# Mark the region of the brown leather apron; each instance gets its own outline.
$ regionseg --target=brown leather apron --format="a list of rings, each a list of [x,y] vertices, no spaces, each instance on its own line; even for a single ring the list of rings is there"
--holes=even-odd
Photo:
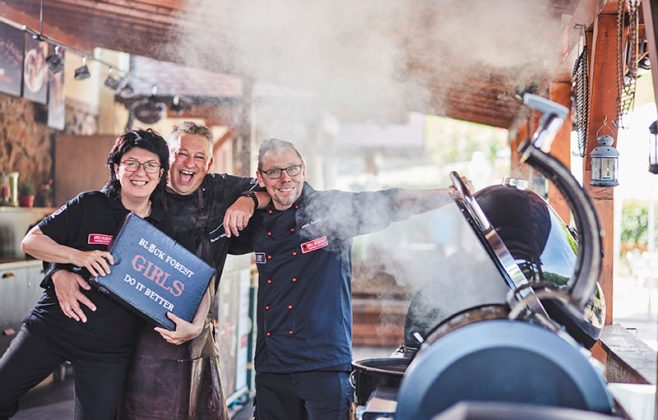
[[[221,386],[219,357],[213,336],[212,310],[207,315],[205,328],[198,337],[179,346],[167,343],[151,326],[145,327],[141,333],[124,385],[124,391],[116,419],[130,420],[163,419],[172,420],[211,419],[228,420],[229,416]],[[207,211],[203,189],[199,188],[197,192],[199,213],[197,217],[201,227],[198,231],[197,256],[204,257],[205,261],[210,261],[210,243],[207,233]],[[209,287],[211,305],[215,302],[216,278]]]
[[[126,420],[151,419],[183,420],[192,419],[229,419],[221,384],[218,353],[212,335],[212,325],[210,315],[203,331],[196,339],[179,346],[168,343],[150,327],[145,328],[141,333],[124,386],[124,391],[117,418]],[[210,296],[214,298],[214,289]]]

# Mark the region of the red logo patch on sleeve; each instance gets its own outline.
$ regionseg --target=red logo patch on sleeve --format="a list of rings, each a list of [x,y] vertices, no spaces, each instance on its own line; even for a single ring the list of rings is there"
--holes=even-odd
[[[114,237],[112,235],[102,234],[89,234],[88,237],[88,244],[93,245],[109,245]]]
[[[328,246],[328,240],[326,236],[324,236],[301,244],[302,253],[308,253]]]

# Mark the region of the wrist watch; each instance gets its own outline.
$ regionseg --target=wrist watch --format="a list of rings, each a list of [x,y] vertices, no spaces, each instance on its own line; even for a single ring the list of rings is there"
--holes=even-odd
[[[241,196],[248,197],[252,199],[255,205],[255,209],[257,209],[259,205],[259,201],[257,196],[255,192],[251,191],[248,191],[243,193],[242,192]]]

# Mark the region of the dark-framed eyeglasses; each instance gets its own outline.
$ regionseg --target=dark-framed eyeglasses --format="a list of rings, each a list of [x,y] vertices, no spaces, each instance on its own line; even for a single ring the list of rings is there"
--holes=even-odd
[[[138,171],[139,167],[143,166],[146,173],[153,174],[157,173],[160,169],[160,164],[154,161],[147,161],[143,163],[133,159],[121,161],[121,163],[127,172],[134,172]]]
[[[266,171],[259,171],[270,179],[276,179],[281,177],[283,170],[291,177],[296,176],[300,174],[303,166],[303,164],[299,164],[297,165],[292,165],[285,168],[276,168],[270,169]]]

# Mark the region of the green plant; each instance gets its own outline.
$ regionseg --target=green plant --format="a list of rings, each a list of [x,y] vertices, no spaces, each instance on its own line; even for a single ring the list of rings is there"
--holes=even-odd
[[[19,195],[22,196],[28,196],[35,195],[36,193],[36,188],[35,183],[29,180],[27,180],[19,183],[18,190]]]
[[[643,203],[635,201],[627,201],[623,203],[622,211],[621,230],[622,252],[632,249],[642,249],[647,245],[648,223],[648,207]]]

